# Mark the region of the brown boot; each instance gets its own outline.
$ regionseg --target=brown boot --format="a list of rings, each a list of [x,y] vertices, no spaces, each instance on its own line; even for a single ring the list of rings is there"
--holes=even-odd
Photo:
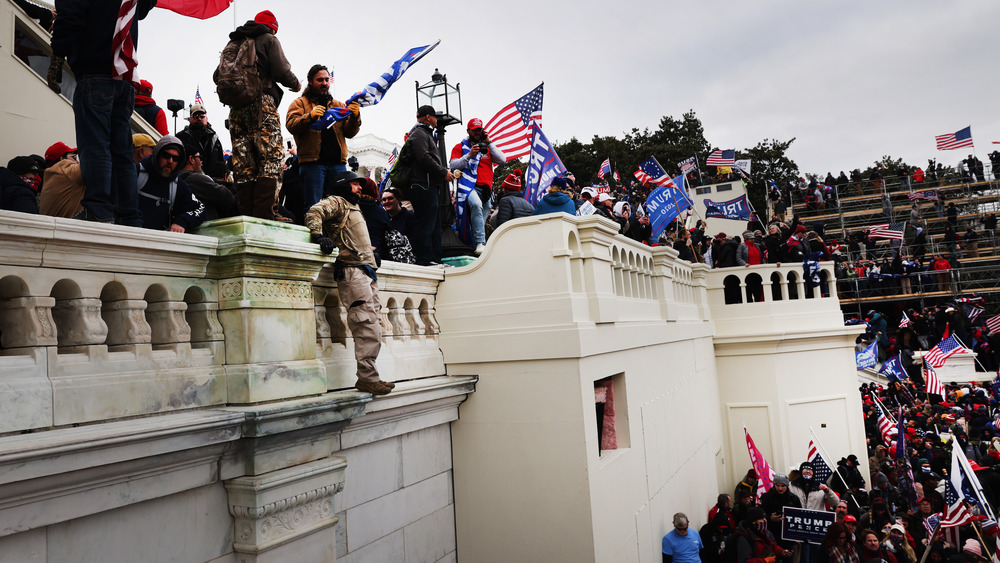
[[[276,212],[278,193],[278,184],[277,180],[273,178],[259,177],[255,182],[254,187],[252,205],[252,216],[269,220],[275,220]]]
[[[357,390],[370,393],[376,396],[381,395],[385,395],[391,392],[392,388],[389,387],[386,382],[380,380],[373,382],[369,382],[358,380],[355,386]]]
[[[256,183],[251,182],[247,183],[239,183],[235,184],[235,189],[237,198],[239,213],[244,216],[252,216],[254,187]]]

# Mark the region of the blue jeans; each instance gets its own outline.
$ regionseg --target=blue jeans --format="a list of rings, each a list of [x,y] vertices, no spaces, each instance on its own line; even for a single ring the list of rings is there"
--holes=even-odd
[[[432,262],[440,262],[442,255],[442,234],[439,201],[439,192],[437,187],[427,187],[417,184],[411,184],[409,191],[409,197],[413,207],[414,215],[410,240],[413,249],[417,264],[426,265]]]
[[[132,156],[132,133],[129,120],[134,108],[135,90],[129,82],[114,79],[107,75],[77,75],[77,86],[73,96],[76,136],[85,191],[81,204],[100,221],[132,226],[142,226],[142,219],[138,209],[137,172]]]
[[[300,178],[302,183],[303,203],[303,214],[324,197],[324,188],[327,183],[339,173],[348,171],[346,164],[322,164],[313,162],[300,164]]]
[[[485,233],[485,220],[488,215],[490,207],[490,203],[489,198],[483,203],[478,187],[472,190],[468,196],[467,201],[467,209],[469,213],[469,218],[472,229],[475,244],[485,244],[486,240]]]

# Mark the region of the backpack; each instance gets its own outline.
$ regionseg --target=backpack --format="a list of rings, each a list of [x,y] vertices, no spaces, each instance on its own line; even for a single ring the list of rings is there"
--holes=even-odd
[[[738,559],[738,552],[737,543],[741,536],[747,537],[747,539],[750,543],[752,551],[754,544],[754,540],[741,533],[738,530],[725,536],[723,543],[724,545],[722,553],[719,559],[722,563],[737,563]]]
[[[217,92],[221,102],[231,107],[240,107],[248,105],[260,97],[263,91],[262,82],[257,65],[257,57],[254,38],[244,38],[239,40],[230,40],[222,51],[216,73]]]
[[[413,160],[411,152],[409,148],[409,141],[405,141],[399,153],[396,161],[393,167],[389,172],[389,178],[392,186],[402,191],[404,195],[407,195],[411,181],[413,165]]]
[[[389,229],[384,234],[384,244],[387,250],[386,254],[388,259],[398,263],[415,264],[416,262],[409,239],[405,235],[394,229]]]

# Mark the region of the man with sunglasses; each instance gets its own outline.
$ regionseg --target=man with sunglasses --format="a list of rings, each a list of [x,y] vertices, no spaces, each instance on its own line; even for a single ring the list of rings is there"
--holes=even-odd
[[[142,227],[182,233],[197,228],[204,220],[204,205],[193,194],[187,183],[177,177],[180,168],[186,161],[186,154],[182,142],[176,137],[167,134],[158,141],[151,155],[140,162],[137,183],[139,198],[139,209],[142,215]]]
[[[227,170],[224,158],[224,152],[219,137],[212,127],[208,120],[205,106],[201,104],[193,104],[190,111],[189,124],[177,134],[178,138],[187,145],[194,145],[198,147],[201,158],[202,172],[216,180],[224,180],[227,174]]]

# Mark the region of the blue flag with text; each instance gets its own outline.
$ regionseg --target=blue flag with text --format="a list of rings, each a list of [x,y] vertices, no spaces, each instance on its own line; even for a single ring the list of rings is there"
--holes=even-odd
[[[533,124],[531,128],[532,132],[531,137],[532,142],[524,198],[535,207],[551,184],[553,179],[567,172],[567,168],[564,165],[540,127]]]

